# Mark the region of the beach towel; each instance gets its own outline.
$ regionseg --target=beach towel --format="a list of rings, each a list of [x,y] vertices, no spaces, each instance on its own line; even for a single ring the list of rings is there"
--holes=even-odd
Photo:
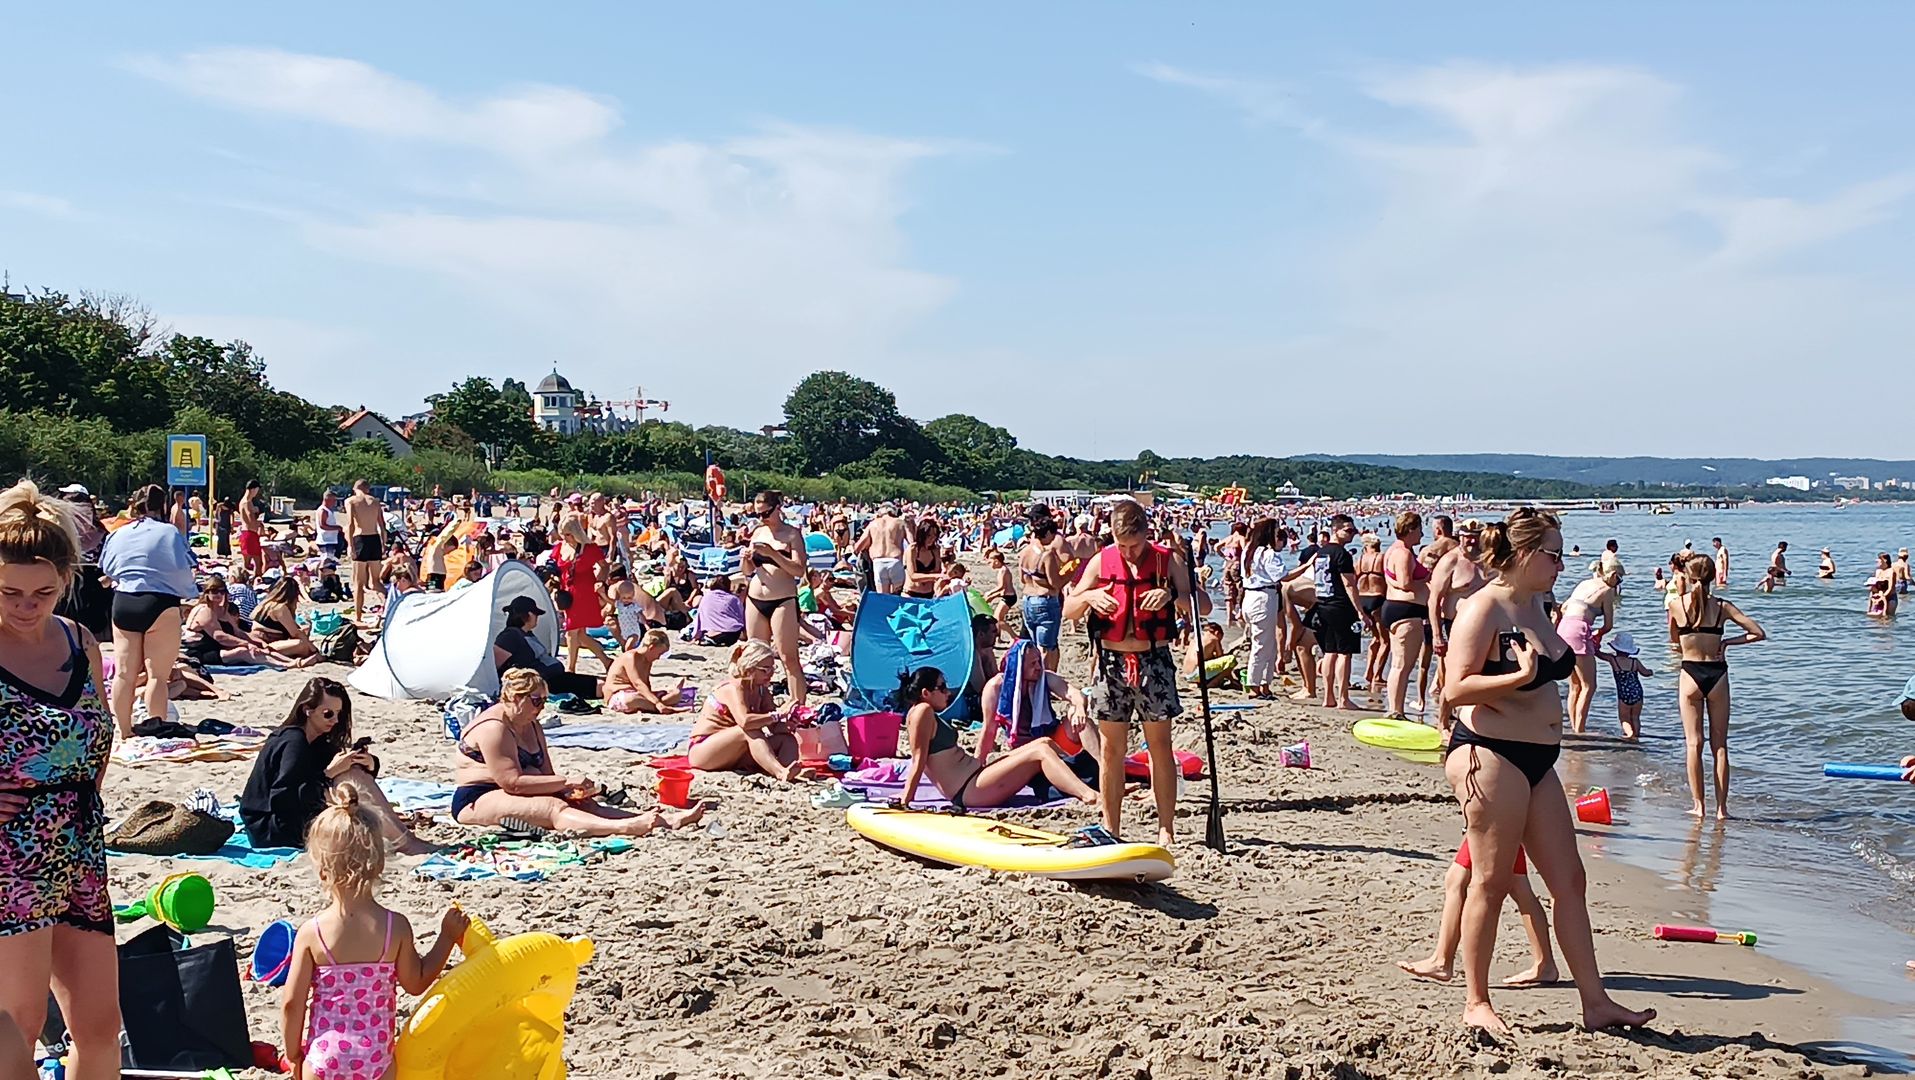
[[[454,785],[447,783],[440,783],[401,777],[383,777],[377,783],[397,811],[404,813],[426,812],[450,814]]]
[[[268,665],[208,665],[203,669],[210,675],[219,675],[242,676],[256,674],[268,670]]]
[[[855,780],[849,775],[840,781],[845,790],[860,796],[869,802],[887,803],[902,797],[903,781],[886,782],[867,779]],[[968,812],[984,813],[996,810],[1027,810],[1060,808],[1079,804],[1075,798],[1063,795],[1047,800],[1039,800],[1030,787],[1026,786],[1001,807],[973,807]],[[920,782],[918,792],[911,805],[912,810],[949,810],[952,804],[927,777]]]
[[[415,874],[432,880],[449,881],[469,881],[503,879],[525,882],[537,882],[556,872],[601,861],[607,856],[630,850],[634,843],[629,839],[616,837],[581,841],[513,841],[491,836],[455,849],[430,856],[415,869]]]
[[[113,761],[135,767],[156,764],[171,764],[202,761],[211,762],[239,760],[255,754],[264,743],[264,738],[235,735],[203,736],[195,738],[161,738],[137,736],[121,741],[112,752]]]
[[[239,817],[236,798],[223,816],[235,825],[235,832],[217,851],[206,855],[177,855],[163,857],[192,861],[221,861],[253,869],[269,869],[291,861],[302,853],[298,848],[258,848],[253,845]],[[133,853],[108,850],[110,856],[123,857]]]
[[[546,732],[546,741],[551,747],[603,750],[618,749],[646,755],[658,755],[682,746],[688,741],[692,726],[687,724],[655,725],[651,724],[611,723],[569,724]]]

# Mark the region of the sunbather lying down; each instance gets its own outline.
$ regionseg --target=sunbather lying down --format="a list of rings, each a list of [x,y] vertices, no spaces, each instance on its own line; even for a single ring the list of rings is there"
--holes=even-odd
[[[657,808],[642,811],[613,806],[602,799],[603,788],[587,777],[558,775],[538,721],[549,692],[539,673],[520,667],[502,675],[500,703],[482,712],[465,729],[457,747],[452,817],[461,824],[561,831],[588,836],[644,836],[659,827],[676,828],[691,824],[704,814],[703,804],[684,810]]]

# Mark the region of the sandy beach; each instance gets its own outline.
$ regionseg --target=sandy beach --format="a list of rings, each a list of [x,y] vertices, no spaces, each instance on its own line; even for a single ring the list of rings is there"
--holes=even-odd
[[[1600,957],[1620,1000],[1661,1011],[1651,1032],[1584,1034],[1570,985],[1497,994],[1516,1039],[1501,1045],[1459,1026],[1463,989],[1411,980],[1395,963],[1428,955],[1461,820],[1440,771],[1354,742],[1345,715],[1284,703],[1217,717],[1229,854],[1202,847],[1206,783],[1192,783],[1180,804],[1177,876],[1160,886],[1082,886],[919,863],[869,843],[808,799],[817,788],[725,774],[699,774],[692,794],[710,802],[716,827],[652,835],[630,851],[535,882],[433,882],[412,873],[420,859],[394,859],[381,897],[425,929],[454,900],[504,934],[535,930],[590,936],[598,945],[570,1013],[567,1054],[573,1077],[1130,1077],[1727,1076],[1788,1078],[1868,1075],[1829,1049],[1844,1021],[1871,1006],[1747,948],[1655,943],[1650,925],[1699,913],[1651,873],[1592,858],[1590,894]],[[305,919],[323,905],[305,858],[270,870],[134,856],[112,860],[115,896],[127,900],[176,867],[206,873],[220,892],[212,933],[231,933],[247,956],[260,929],[277,918]],[[451,752],[435,707],[355,696],[355,730],[374,737],[387,774],[446,783]],[[183,798],[198,785],[236,796],[251,765],[246,761],[114,767],[106,793],[113,816],[148,798]],[[181,703],[181,715],[266,727],[279,723],[308,672],[222,678],[232,700]],[[649,791],[653,775],[636,753],[558,749],[560,767]],[[678,646],[659,671],[712,686],[720,650]],[[246,983],[253,1037],[278,1042],[278,991]],[[1494,977],[1499,979],[1529,962],[1520,924],[1505,910]],[[1278,768],[1278,747],[1308,738],[1317,758],[1310,771]],[[1090,821],[1087,811],[1047,811],[1023,819],[1064,829]],[[475,831],[439,822],[424,835],[447,844]],[[1202,750],[1194,715],[1178,728],[1179,747]],[[1066,673],[1081,665],[1082,638],[1067,635]],[[1148,820],[1148,794],[1127,803],[1127,821]]]

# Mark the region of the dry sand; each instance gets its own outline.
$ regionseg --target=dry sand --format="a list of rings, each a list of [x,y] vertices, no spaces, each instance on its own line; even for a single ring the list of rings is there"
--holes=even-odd
[[[1746,948],[1653,943],[1647,931],[1679,901],[1651,874],[1592,859],[1590,890],[1600,956],[1620,1000],[1661,1010],[1651,1032],[1583,1034],[1572,987],[1498,993],[1515,1040],[1501,1045],[1459,1026],[1463,989],[1411,981],[1394,962],[1427,954],[1461,820],[1439,770],[1358,745],[1346,732],[1350,717],[1287,704],[1219,716],[1217,727],[1230,853],[1201,847],[1207,786],[1193,783],[1180,808],[1177,876],[1160,886],[1089,887],[922,864],[863,841],[833,812],[808,805],[814,787],[706,773],[693,784],[725,831],[654,835],[626,854],[537,883],[432,883],[410,872],[418,859],[394,860],[381,897],[427,932],[453,900],[504,933],[538,930],[592,936],[598,947],[570,1013],[567,1055],[575,1077],[1341,1077],[1806,1077],[1867,1075],[1866,1068],[1796,1044],[1833,1038],[1841,1018],[1869,1007]],[[270,872],[132,856],[111,862],[116,895],[129,899],[178,865],[208,874],[220,891],[213,932],[232,933],[246,957],[259,930],[277,917],[308,918],[323,902],[305,859]],[[374,737],[388,774],[447,781],[451,754],[434,707],[355,696],[355,728]],[[114,768],[106,794],[114,815],[149,797],[182,798],[200,784],[236,796],[250,762]],[[278,723],[308,672],[221,679],[234,700],[180,704],[188,723],[207,716],[263,727]],[[558,750],[562,768],[648,789],[652,775],[632,753]],[[720,651],[682,646],[659,669],[712,686]],[[278,991],[246,984],[254,1038],[279,1041]],[[1499,978],[1528,963],[1520,923],[1505,911],[1494,973]],[[1277,747],[1308,737],[1318,764],[1309,772],[1277,768]],[[1089,820],[1075,810],[1027,816],[1065,830]],[[1147,792],[1127,803],[1127,823],[1150,820]],[[1187,718],[1178,745],[1201,752],[1201,726]],[[439,824],[425,834],[444,843],[469,831]]]

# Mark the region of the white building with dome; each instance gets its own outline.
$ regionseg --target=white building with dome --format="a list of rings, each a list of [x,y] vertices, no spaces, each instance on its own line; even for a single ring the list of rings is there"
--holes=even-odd
[[[624,431],[636,426],[634,422],[617,416],[603,404],[576,390],[568,380],[554,369],[532,390],[533,418],[540,427],[566,435],[589,431],[612,433]]]

